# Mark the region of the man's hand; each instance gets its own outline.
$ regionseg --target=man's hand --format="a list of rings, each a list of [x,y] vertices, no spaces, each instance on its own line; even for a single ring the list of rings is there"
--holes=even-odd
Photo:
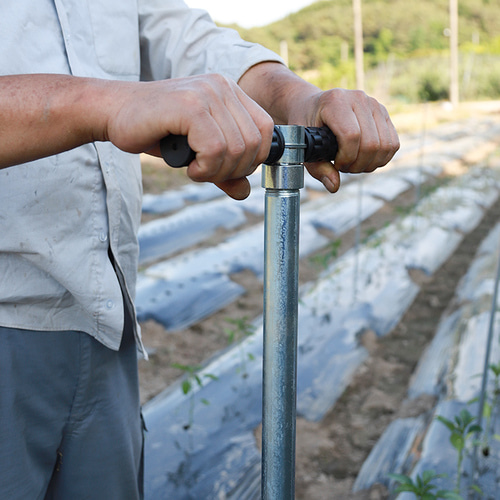
[[[264,63],[251,68],[240,80],[240,85],[271,114],[277,123],[293,124],[309,126],[328,126],[337,138],[339,149],[334,165],[328,162],[322,162],[307,165],[309,172],[324,184],[329,191],[334,192],[341,186],[339,172],[370,172],[388,163],[399,148],[399,138],[385,107],[363,92],[338,89],[323,91],[301,79],[282,65],[275,63]]]
[[[248,197],[250,186],[247,177],[264,161],[270,151],[274,121],[264,110],[245,94],[237,84],[219,75],[206,75],[196,77],[149,83],[120,85],[131,90],[128,96],[118,85],[116,100],[119,105],[117,111],[110,114],[106,129],[105,136],[119,148],[131,152],[146,152],[160,156],[159,140],[170,134],[186,135],[190,146],[196,153],[196,158],[189,166],[187,172],[189,177],[196,181],[213,182],[234,199],[242,199]]]
[[[337,138],[339,149],[334,165],[334,172],[331,164],[324,162],[307,165],[310,174],[323,182],[330,191],[335,191],[341,182],[337,172],[346,172],[353,173],[370,172],[387,164],[392,158],[399,148],[399,139],[385,107],[363,92],[337,89],[319,93],[312,100],[312,104],[301,109],[313,109],[313,117],[308,117],[299,112],[296,120],[311,120],[316,126],[328,125]]]

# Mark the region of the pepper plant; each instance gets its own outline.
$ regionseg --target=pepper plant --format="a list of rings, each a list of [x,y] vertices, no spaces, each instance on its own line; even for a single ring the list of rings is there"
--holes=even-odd
[[[184,430],[189,430],[192,426],[194,422],[194,411],[195,407],[194,390],[193,391],[195,385],[201,388],[203,385],[203,381],[202,377],[199,373],[202,367],[199,365],[186,365],[174,363],[172,367],[182,370],[186,374],[186,378],[183,380],[181,385],[183,394],[190,397],[190,402],[188,414],[188,422],[184,426]],[[203,377],[213,380],[219,379],[214,374],[203,374]],[[199,401],[205,405],[209,405],[210,403],[207,399],[203,398]]]
[[[482,428],[476,424],[476,417],[472,416],[470,412],[464,408],[455,416],[453,420],[448,419],[442,416],[436,416],[437,420],[444,424],[450,432],[450,442],[457,452],[457,475],[455,489],[456,494],[460,493],[463,460],[465,455],[466,447],[471,436],[482,431]]]
[[[238,319],[228,318],[224,321],[234,326],[231,328],[225,328],[224,330],[227,336],[229,345],[235,342],[240,342],[245,338],[255,333],[256,327],[250,322],[248,317],[246,316]],[[252,353],[246,353],[240,343],[240,369],[243,378],[247,378],[248,376],[246,361],[253,361],[255,358]]]
[[[489,438],[493,431],[495,424],[495,416],[500,400],[500,362],[496,364],[490,364],[489,367],[494,376],[494,384],[492,393],[489,401],[487,400],[484,404],[483,415],[486,420],[485,429],[483,434],[482,451],[484,456],[488,456],[490,451]],[[495,435],[494,436],[497,440],[499,437]]]
[[[421,475],[417,475],[415,480],[406,475],[398,474],[389,474],[389,477],[399,483],[395,490],[395,493],[409,492],[413,493],[418,500],[435,500],[439,499],[462,500],[464,499],[456,492],[448,490],[437,490],[437,486],[433,483],[437,478],[447,477],[443,474],[437,474],[431,470],[426,470]]]

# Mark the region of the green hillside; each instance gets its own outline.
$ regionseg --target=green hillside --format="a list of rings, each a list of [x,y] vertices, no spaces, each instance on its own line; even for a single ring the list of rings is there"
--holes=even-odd
[[[370,70],[391,71],[391,85],[395,84],[399,72],[422,71],[426,68],[427,76],[418,76],[417,80],[426,79],[425,85],[406,96],[401,94],[401,89],[390,89],[387,93],[411,100],[420,100],[446,98],[446,84],[425,90],[431,80],[446,81],[447,64],[446,58],[450,41],[445,34],[449,24],[448,0],[420,0],[416,2],[405,0],[362,0],[365,61],[367,75],[372,85],[376,85],[370,78]],[[352,0],[321,0],[279,21],[264,27],[245,29],[233,25],[245,39],[260,43],[279,53],[281,41],[286,41],[288,45],[289,65],[295,71],[305,74],[322,87],[338,84],[341,79],[349,86],[353,86],[353,23]],[[459,0],[459,40],[462,57],[462,76],[472,98],[500,96],[500,0]],[[479,79],[483,81],[478,87]]]

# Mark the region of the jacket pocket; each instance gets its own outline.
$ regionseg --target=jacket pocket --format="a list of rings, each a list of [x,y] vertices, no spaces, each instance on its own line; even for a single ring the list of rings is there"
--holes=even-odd
[[[137,0],[89,0],[89,4],[96,55],[100,66],[108,73],[113,75],[130,76],[138,76],[140,71],[140,50],[139,27]]]

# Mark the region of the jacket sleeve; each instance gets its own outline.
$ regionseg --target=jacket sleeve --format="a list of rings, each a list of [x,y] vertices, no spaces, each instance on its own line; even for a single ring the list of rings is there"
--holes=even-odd
[[[237,81],[251,66],[264,61],[284,62],[275,53],[259,45],[243,41],[235,30],[217,27],[207,12],[199,9],[191,9],[181,0],[139,0],[139,23],[141,47],[141,80],[155,80],[182,77],[210,73],[218,73]]]

